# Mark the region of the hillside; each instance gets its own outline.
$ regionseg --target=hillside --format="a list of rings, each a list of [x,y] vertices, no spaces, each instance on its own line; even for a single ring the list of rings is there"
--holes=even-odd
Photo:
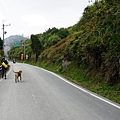
[[[54,62],[62,62],[62,59],[65,57],[73,62],[75,61],[78,66],[83,67],[89,71],[89,75],[94,79],[100,79],[97,81],[103,81],[107,84],[109,85],[113,85],[119,82],[120,76],[120,69],[119,71],[120,65],[119,61],[120,59],[120,16],[119,12],[120,6],[119,1],[116,1],[116,3],[109,3],[102,1],[98,3],[97,2],[92,6],[88,6],[84,11],[83,16],[79,22],[74,26],[72,27],[76,28],[76,32],[75,32],[59,42],[55,45],[43,51],[44,52],[40,55],[40,59],[48,60],[52,62],[54,59]]]
[[[51,29],[49,28],[46,32],[39,34],[33,36],[34,39],[38,39],[39,40],[41,45],[40,50],[39,50],[35,48],[38,53],[34,53],[39,55],[39,61],[43,61],[43,60],[50,63],[55,63],[61,66],[63,59],[65,59],[68,61],[75,62],[78,66],[83,68],[87,71],[86,75],[90,76],[93,79],[97,80],[96,82],[100,81],[105,83],[108,85],[114,85],[118,83],[119,83],[120,77],[120,25],[120,12],[119,14],[120,8],[120,4],[119,0],[113,0],[114,2],[109,1],[105,0],[106,1],[103,0],[99,2],[95,2],[94,5],[89,6],[85,8],[83,15],[79,22],[73,26],[70,27],[66,29],[63,28],[59,29],[55,28],[55,27]],[[31,51],[31,55],[33,54],[32,50],[30,50],[30,47],[27,49]],[[33,59],[33,56],[30,56],[29,59],[32,57]],[[36,45],[31,45],[32,46],[36,47],[34,46]]]
[[[29,40],[30,46],[26,46],[26,53],[29,54],[29,61],[27,60],[25,61],[48,69],[63,75],[72,81],[102,95],[119,103],[120,103],[120,95],[119,97],[120,91],[120,0],[101,0],[100,2],[96,2],[92,5],[85,8],[82,18],[73,26],[71,26],[66,29],[63,28],[59,29],[55,28],[49,29],[43,33],[35,35]],[[23,52],[23,48],[14,48],[9,52],[9,56],[16,56],[19,58],[20,54]],[[35,64],[35,57],[36,53],[34,52],[36,48],[38,52],[38,60]],[[34,40],[36,43],[40,43],[39,51],[34,44]],[[63,63],[66,64],[64,68]],[[43,66],[42,63],[46,64]]]

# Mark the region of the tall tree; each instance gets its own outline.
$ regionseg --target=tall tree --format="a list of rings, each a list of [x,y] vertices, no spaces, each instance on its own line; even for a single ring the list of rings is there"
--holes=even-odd
[[[41,48],[41,46],[42,48],[41,43],[37,35],[31,35],[31,40],[32,42],[31,47],[34,54],[35,52],[36,58],[36,62],[40,53]]]
[[[3,49],[3,41],[1,40],[1,36],[0,38],[0,50]]]

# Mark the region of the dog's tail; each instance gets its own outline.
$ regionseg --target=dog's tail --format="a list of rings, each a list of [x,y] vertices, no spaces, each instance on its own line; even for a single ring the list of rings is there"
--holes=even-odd
[[[14,70],[12,71],[15,73],[16,73]]]
[[[15,74],[16,73],[13,69],[13,66],[12,69]]]

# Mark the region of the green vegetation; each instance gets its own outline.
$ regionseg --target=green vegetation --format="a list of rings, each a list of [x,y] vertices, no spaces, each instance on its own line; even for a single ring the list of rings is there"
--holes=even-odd
[[[1,36],[0,38],[0,59],[2,59],[3,55],[3,49],[2,51],[3,47],[3,41],[1,40]]]
[[[76,64],[77,63],[72,63],[66,68],[65,69],[61,67],[54,64],[55,63],[51,64],[43,61],[41,62],[26,62],[26,63],[41,67],[48,70],[58,74],[66,78],[72,82],[79,85],[100,95],[111,100],[120,104],[120,83],[116,85],[112,86],[109,86],[105,84],[104,83],[99,81],[100,82],[97,82],[89,77],[86,76],[87,71],[83,68],[79,68]]]
[[[67,28],[62,28],[58,29],[54,27],[54,28],[50,29],[50,27],[46,32],[32,36],[30,40],[26,41],[25,43],[29,42],[32,46],[26,46],[26,54],[29,54],[29,59],[24,62],[33,64],[55,72],[82,86],[90,90],[108,98],[116,102],[120,103],[120,46],[120,0],[102,0],[100,1],[96,0],[95,4],[85,8],[83,15],[79,22],[72,26]],[[23,47],[12,48],[9,52],[9,57],[11,58],[14,56],[19,59],[22,52],[23,54]],[[37,57],[37,62],[36,59],[36,52],[39,53]],[[63,63],[65,63],[66,67],[63,66]],[[36,45],[40,45],[39,47]]]
[[[35,35],[31,35],[31,39],[32,43],[31,46],[32,50],[35,54],[36,56],[36,60],[37,60],[40,53],[40,51],[42,47],[41,43],[38,38],[39,37]]]
[[[3,42],[0,37],[0,50],[2,50],[3,46]]]

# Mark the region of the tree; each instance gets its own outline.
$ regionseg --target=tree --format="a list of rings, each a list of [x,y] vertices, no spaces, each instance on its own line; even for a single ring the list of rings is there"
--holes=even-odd
[[[31,40],[32,42],[31,47],[34,54],[35,52],[36,58],[36,62],[40,53],[41,48],[41,46],[42,48],[41,43],[37,35],[31,35]]]
[[[3,42],[0,37],[0,50],[3,49]]]
[[[66,38],[69,34],[68,30],[64,28],[60,28],[58,32],[58,35],[61,39]]]
[[[60,42],[60,39],[58,35],[53,35],[49,37],[47,43],[48,48],[49,47],[56,44],[59,40]]]

